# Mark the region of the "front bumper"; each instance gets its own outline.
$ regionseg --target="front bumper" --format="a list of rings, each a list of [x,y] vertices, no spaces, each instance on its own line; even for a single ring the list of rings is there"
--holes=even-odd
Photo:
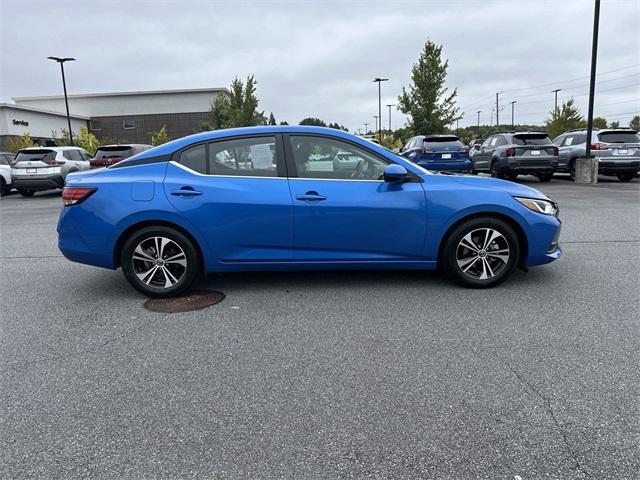
[[[28,190],[39,191],[55,189],[64,187],[64,179],[61,175],[37,176],[34,175],[30,176],[13,176],[12,178],[13,186],[18,190]]]

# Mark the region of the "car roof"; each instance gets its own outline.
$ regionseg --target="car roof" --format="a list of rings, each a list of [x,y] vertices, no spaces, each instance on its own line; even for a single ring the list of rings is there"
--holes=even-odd
[[[111,144],[99,145],[98,149],[106,147],[152,147],[152,145],[148,144],[125,143],[124,143],[120,144]]]
[[[344,139],[348,141],[354,142],[373,150],[378,150],[382,152],[388,151],[378,144],[367,139],[345,131],[326,127],[306,126],[279,125],[277,126],[258,126],[224,129],[202,132],[177,139],[149,149],[130,157],[121,163],[127,163],[135,158],[136,160],[164,155],[169,155],[183,148],[192,144],[237,136],[279,134],[326,135]]]
[[[55,151],[76,150],[84,150],[83,148],[74,146],[59,146],[49,147],[43,146],[41,147],[28,147],[20,150],[20,151],[37,150],[44,150],[42,149]]]

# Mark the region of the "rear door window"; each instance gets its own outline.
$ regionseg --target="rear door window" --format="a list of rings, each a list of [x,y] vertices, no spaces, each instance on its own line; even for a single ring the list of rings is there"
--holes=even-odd
[[[611,132],[602,132],[597,135],[599,140],[606,143],[639,143],[640,141],[638,134],[631,131],[613,131]]]
[[[519,135],[513,135],[513,144],[518,145],[547,145],[552,143],[547,134],[521,134]]]
[[[246,176],[277,177],[277,165],[276,140],[274,136],[260,136],[221,141],[209,144],[208,156],[209,174],[231,176]]]

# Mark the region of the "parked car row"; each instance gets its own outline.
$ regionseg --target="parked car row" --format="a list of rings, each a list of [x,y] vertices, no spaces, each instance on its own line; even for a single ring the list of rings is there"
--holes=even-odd
[[[497,178],[515,179],[521,174],[534,175],[542,182],[550,181],[556,171],[568,173],[574,178],[576,159],[586,154],[587,134],[585,129],[565,132],[552,141],[545,132],[503,132],[494,134],[485,139],[475,139],[468,148],[454,135],[422,135],[411,138],[401,151],[401,155],[419,165],[431,170],[466,173],[486,172]],[[590,143],[592,152],[599,161],[599,174],[617,176],[620,181],[629,181],[635,177],[640,169],[640,136],[636,131],[629,129],[594,129]]]
[[[6,195],[10,190],[15,189],[24,197],[31,197],[38,191],[42,191],[63,188],[68,174],[75,172],[108,166],[148,149],[150,145],[135,144],[133,145],[107,145],[99,147],[94,156],[82,148],[69,146],[65,147],[32,147],[20,150],[14,155],[7,152],[0,152],[0,188],[2,195]]]

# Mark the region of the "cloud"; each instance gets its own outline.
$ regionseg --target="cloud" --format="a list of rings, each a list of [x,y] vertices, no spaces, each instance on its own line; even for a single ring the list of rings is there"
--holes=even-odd
[[[562,88],[561,101],[574,95],[579,107],[586,111],[586,78],[564,82],[589,75],[592,10],[592,1],[485,2],[463,1],[437,2],[288,1],[254,2],[51,2],[7,1],[0,3],[0,46],[2,53],[0,80],[0,102],[15,96],[58,94],[61,90],[57,65],[44,59],[49,55],[72,55],[79,60],[66,69],[70,93],[227,86],[234,77],[255,74],[262,108],[291,123],[310,115],[344,124],[353,130],[372,122],[377,112],[377,86],[370,80],[381,75],[391,79],[383,85],[383,104],[393,103],[410,78],[410,70],[427,38],[444,45],[444,55],[449,61],[448,87],[458,88],[460,105],[466,114],[460,125],[475,124],[477,110],[482,110],[483,123],[489,121],[496,91],[504,91],[501,114],[510,118],[509,101],[516,99],[516,121],[540,123],[553,105],[552,88]],[[640,72],[640,43],[636,32],[640,21],[640,4],[632,0],[603,2],[598,71],[619,70],[599,77],[596,113],[627,121],[639,108],[640,75],[618,78]],[[400,127],[405,118],[395,110],[393,124]],[[557,86],[535,87],[557,82]]]

